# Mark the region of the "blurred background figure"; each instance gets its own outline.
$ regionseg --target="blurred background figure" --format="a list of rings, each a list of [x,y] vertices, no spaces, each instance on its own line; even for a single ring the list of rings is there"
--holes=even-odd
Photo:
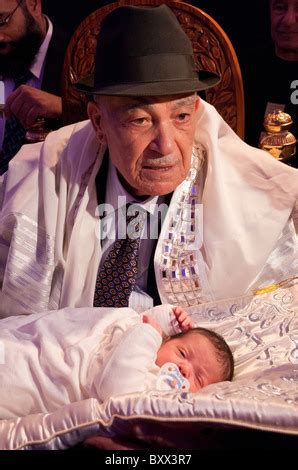
[[[39,121],[45,119],[48,128],[58,128],[61,123],[61,75],[65,51],[68,41],[67,35],[53,25],[49,18],[42,13],[42,0],[0,0],[0,79],[4,82],[5,106],[5,113],[0,118],[0,175],[6,171],[9,161],[26,141],[26,131],[34,126]]]
[[[272,38],[274,42],[276,55],[280,58],[287,61],[298,61],[298,0],[270,0],[271,32]]]
[[[292,117],[293,123],[291,131],[297,138],[298,134],[298,0],[268,0],[268,17],[270,18],[271,38],[268,31],[268,42],[257,46],[253,41],[252,49],[240,55],[240,60],[243,76],[245,95],[246,117],[246,127],[245,139],[250,145],[258,146],[263,129],[264,115],[277,109],[284,111]],[[284,162],[298,168],[297,150],[296,155]],[[264,28],[267,23],[264,19]],[[259,12],[255,11],[256,17]]]

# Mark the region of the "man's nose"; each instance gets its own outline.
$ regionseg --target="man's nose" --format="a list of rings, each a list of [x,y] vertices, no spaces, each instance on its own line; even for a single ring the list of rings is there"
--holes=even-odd
[[[289,6],[286,13],[283,18],[283,23],[287,24],[288,25],[293,25],[298,23],[298,12],[297,8],[293,6]]]
[[[150,149],[155,151],[162,155],[168,155],[172,153],[174,148],[174,130],[170,124],[161,123],[156,126],[155,133],[150,145]]]

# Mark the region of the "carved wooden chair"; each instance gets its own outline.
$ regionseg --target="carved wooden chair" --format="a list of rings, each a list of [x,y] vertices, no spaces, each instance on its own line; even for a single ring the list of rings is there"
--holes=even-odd
[[[205,100],[214,105],[218,111],[235,132],[242,138],[244,134],[244,104],[242,78],[237,56],[230,41],[225,33],[215,20],[198,8],[183,2],[171,0],[164,1],[160,0],[120,0],[120,1],[101,7],[88,16],[79,26],[72,37],[68,46],[64,63],[62,97],[63,113],[63,119],[65,125],[87,118],[86,108],[87,98],[72,87],[77,80],[93,72],[94,66],[94,56],[97,38],[101,24],[106,15],[118,6],[131,5],[155,6],[165,3],[171,8],[176,15],[181,25],[191,40],[198,69],[203,69],[217,73],[222,77],[221,82],[215,87],[205,91]]]

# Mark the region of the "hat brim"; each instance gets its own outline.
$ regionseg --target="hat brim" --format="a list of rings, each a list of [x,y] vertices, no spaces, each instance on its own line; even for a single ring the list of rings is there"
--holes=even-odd
[[[200,71],[197,78],[175,80],[171,80],[151,82],[125,83],[98,86],[94,87],[94,75],[90,75],[79,81],[73,85],[77,90],[86,94],[94,95],[125,96],[161,96],[179,94],[188,93],[205,90],[215,86],[220,82],[221,78],[217,75],[211,72],[204,71]]]

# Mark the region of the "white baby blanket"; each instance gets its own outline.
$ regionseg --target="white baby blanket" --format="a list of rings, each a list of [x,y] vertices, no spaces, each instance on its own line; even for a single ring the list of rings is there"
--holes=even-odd
[[[0,449],[61,449],[70,447],[82,441],[87,437],[97,434],[104,436],[133,437],[152,444],[170,446],[175,446],[178,442],[181,448],[200,446],[204,437],[203,431],[206,427],[217,430],[221,427],[253,429],[298,436],[298,322],[297,318],[298,308],[297,284],[289,287],[253,297],[243,297],[215,303],[211,303],[190,309],[194,321],[202,326],[212,328],[223,335],[232,347],[236,362],[236,372],[234,381],[210,385],[199,392],[185,395],[178,392],[159,392],[155,391],[129,394],[117,397],[112,397],[101,404],[94,398],[84,400],[67,405],[52,413],[32,415],[0,422]],[[83,309],[87,313],[92,315],[92,309]],[[212,441],[212,435],[208,434],[208,439]]]

